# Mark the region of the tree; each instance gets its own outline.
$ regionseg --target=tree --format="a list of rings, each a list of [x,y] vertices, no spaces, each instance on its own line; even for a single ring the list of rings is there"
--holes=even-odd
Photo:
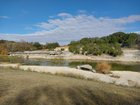
[[[82,48],[82,54],[99,55],[104,54],[108,54],[112,56],[117,56],[122,54],[121,46],[122,48],[126,47],[133,48],[139,47],[140,40],[140,36],[138,34],[134,33],[129,33],[118,32],[114,33],[108,36],[105,36],[100,38],[94,37],[96,38],[84,38],[78,41],[72,41],[69,45],[69,49],[71,52],[79,54]]]
[[[127,40],[127,44],[129,48],[135,47],[136,43],[136,42],[138,38],[137,34],[133,33],[129,33],[131,34],[127,34],[129,35]]]
[[[0,55],[8,55],[8,50],[6,48],[5,44],[0,44]]]
[[[42,45],[38,42],[34,42],[33,45],[34,46],[36,50],[38,50],[42,49]]]
[[[60,46],[59,43],[55,42],[53,43],[46,43],[45,48],[49,49],[50,50],[54,50],[55,48]]]

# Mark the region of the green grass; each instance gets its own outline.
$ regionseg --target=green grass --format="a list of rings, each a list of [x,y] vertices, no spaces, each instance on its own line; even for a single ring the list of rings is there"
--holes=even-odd
[[[112,84],[108,84],[100,82],[88,80],[78,79],[69,77],[65,77],[57,75],[51,75],[43,73],[39,73],[28,71],[15,70],[10,68],[0,68],[0,105],[139,105],[140,101],[139,94],[140,96],[140,88],[133,88],[117,86]]]

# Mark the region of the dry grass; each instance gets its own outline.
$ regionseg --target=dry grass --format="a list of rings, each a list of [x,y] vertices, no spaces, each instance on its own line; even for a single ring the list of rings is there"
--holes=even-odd
[[[98,63],[97,63],[96,67],[96,71],[100,73],[106,74],[110,73],[111,67],[111,65],[109,63],[105,62],[100,62]]]
[[[70,77],[80,79],[84,79],[86,78],[82,76],[77,74],[70,73],[66,74],[62,73],[55,73],[54,75],[62,76],[66,77]]]
[[[4,62],[17,63],[23,63],[24,62],[24,58],[20,56],[12,56],[4,55],[0,55],[0,62]]]
[[[46,74],[27,71],[13,70],[11,70],[11,68],[4,69],[0,68],[0,105],[139,105],[140,101],[139,95],[140,93],[140,89],[138,88],[133,88],[116,86],[111,84],[107,84],[94,81],[90,81],[86,80],[78,79],[71,78],[59,76],[50,75]]]

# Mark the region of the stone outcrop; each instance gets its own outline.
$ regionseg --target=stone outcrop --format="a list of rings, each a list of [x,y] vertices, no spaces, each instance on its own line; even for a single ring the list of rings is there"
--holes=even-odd
[[[87,64],[85,65],[81,65],[77,66],[77,69],[85,70],[89,71],[96,72],[92,67],[91,65]]]

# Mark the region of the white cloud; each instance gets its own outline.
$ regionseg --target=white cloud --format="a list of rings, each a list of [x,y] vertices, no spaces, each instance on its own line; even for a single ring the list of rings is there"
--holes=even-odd
[[[77,12],[82,13],[87,13],[87,11],[85,10],[80,10]]]
[[[135,31],[134,33],[140,34],[140,31]]]
[[[107,21],[111,21],[115,23],[116,25],[117,23],[121,25],[135,22],[140,21],[140,15],[131,15],[131,16],[119,18],[118,19],[104,18],[102,19],[105,19]]]
[[[62,12],[64,13],[60,13],[56,16],[63,17],[72,17],[72,15],[68,13],[66,13]]]
[[[10,17],[6,16],[0,16],[0,19],[8,19]]]
[[[119,31],[123,31],[127,28],[126,25],[132,23],[139,21],[140,21],[140,15],[132,15],[127,17],[117,18],[101,17],[98,18],[92,15],[81,14],[74,16],[70,14],[66,13],[59,13],[57,18],[50,19],[45,22],[42,22],[36,25],[42,31],[36,31],[36,32],[24,35],[15,35],[15,36],[8,34],[9,39],[12,38],[19,39],[23,39],[29,41],[49,42],[54,42],[56,41],[64,44],[69,42],[72,40],[76,40],[80,39],[84,37],[94,37],[98,36],[99,37],[105,35],[111,34],[111,33]],[[2,38],[2,36],[6,37],[8,36],[0,35]]]

